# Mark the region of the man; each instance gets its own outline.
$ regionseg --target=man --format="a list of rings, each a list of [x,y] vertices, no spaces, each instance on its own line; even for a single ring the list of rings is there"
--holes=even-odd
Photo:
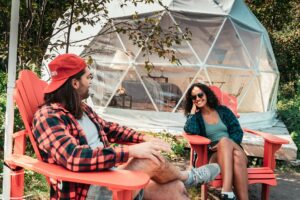
[[[134,197],[137,199],[188,199],[187,193],[185,188],[195,185],[211,181],[219,174],[220,170],[218,164],[212,164],[199,168],[193,169],[189,171],[180,171],[174,166],[167,162],[160,153],[161,151],[170,152],[170,146],[162,140],[149,136],[144,135],[126,127],[120,126],[115,123],[106,122],[101,118],[88,106],[82,101],[89,97],[89,88],[91,83],[92,75],[84,60],[73,54],[64,54],[55,58],[49,65],[51,73],[52,79],[49,85],[45,88],[44,105],[35,114],[33,122],[33,132],[42,156],[45,161],[51,163],[55,163],[63,166],[72,171],[91,171],[102,170],[116,167],[117,165],[127,163],[120,168],[131,170],[136,170],[143,171],[151,177],[151,181],[144,190],[135,192]],[[51,186],[51,199],[111,199],[111,193],[107,189],[97,186],[66,182]],[[109,143],[118,141],[138,143],[130,146],[123,146],[111,147]]]

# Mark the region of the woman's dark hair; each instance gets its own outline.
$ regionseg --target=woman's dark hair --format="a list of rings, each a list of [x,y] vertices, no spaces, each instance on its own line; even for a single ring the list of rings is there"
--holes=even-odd
[[[80,119],[83,115],[83,111],[81,107],[81,101],[80,97],[73,87],[72,84],[72,80],[75,79],[80,80],[80,79],[85,72],[85,68],[83,70],[69,78],[60,88],[51,93],[45,93],[44,98],[45,104],[58,103],[62,104],[71,114],[75,116],[76,119]]]
[[[215,108],[219,105],[219,101],[214,93],[207,85],[200,83],[194,83],[188,90],[185,96],[185,107],[184,114],[187,115],[189,114],[191,110],[193,105],[191,91],[192,93],[193,88],[197,87],[201,89],[203,91],[207,98],[207,105],[211,108]]]

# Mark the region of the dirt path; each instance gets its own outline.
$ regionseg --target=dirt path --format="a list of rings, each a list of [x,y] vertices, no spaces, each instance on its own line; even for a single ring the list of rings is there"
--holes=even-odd
[[[279,173],[277,177],[278,185],[274,187],[271,187],[271,189],[270,200],[299,200],[300,198],[300,174],[298,173]],[[260,199],[260,193],[261,189],[260,185],[257,184],[250,187],[250,200],[256,200]]]
[[[285,173],[279,173],[277,176],[278,185],[271,188],[270,200],[299,200],[300,198],[300,174],[298,173],[289,173],[283,174]],[[254,185],[250,185],[249,190],[249,200],[259,200],[261,199],[260,194],[261,196],[261,186],[260,184],[256,184]],[[209,199],[214,200],[219,200],[218,196],[219,192],[215,191],[211,191],[209,195]]]
[[[295,173],[297,172],[290,173],[278,172],[277,175],[277,179],[278,185],[271,188],[270,200],[299,200],[300,198],[300,173]],[[250,185],[249,188],[249,200],[260,200],[261,190],[261,184],[256,184],[254,185]],[[173,163],[183,170],[187,168],[189,163],[185,160],[181,160]],[[209,193],[209,199],[214,200],[219,200],[218,196],[219,192],[220,191],[212,190]],[[198,200],[201,198],[196,195],[198,197],[196,197],[191,200]]]

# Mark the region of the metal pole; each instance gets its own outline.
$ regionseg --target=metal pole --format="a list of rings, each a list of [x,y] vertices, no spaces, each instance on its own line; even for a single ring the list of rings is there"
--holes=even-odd
[[[18,33],[19,16],[19,12],[20,0],[12,0],[11,11],[10,35],[9,46],[8,72],[7,95],[6,109],[5,120],[5,130],[4,153],[4,159],[11,155],[12,151],[12,137],[13,131],[14,113],[13,92],[15,84],[16,74],[17,55]],[[11,181],[10,176],[10,169],[4,166],[3,171],[3,200],[10,200],[10,193],[11,189],[10,184]]]

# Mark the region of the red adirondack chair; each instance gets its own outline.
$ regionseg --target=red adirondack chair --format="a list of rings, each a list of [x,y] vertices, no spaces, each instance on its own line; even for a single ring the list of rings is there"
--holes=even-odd
[[[281,145],[290,143],[288,141],[267,133],[247,129],[243,129],[244,132],[251,133],[264,138],[264,149],[263,166],[254,168],[248,168],[248,184],[254,184],[258,183],[262,184],[261,199],[265,200],[269,199],[270,190],[270,186],[274,186],[277,185],[276,177],[274,173],[275,165],[276,165],[275,158],[275,152],[280,149]],[[191,147],[190,162],[192,166],[195,151],[198,155],[195,163],[196,167],[198,167],[208,163],[208,157],[207,153],[208,145],[211,141],[204,137],[196,135],[188,135],[188,133],[183,133],[183,135],[188,141]],[[237,102],[236,97],[226,93],[222,92],[218,87],[214,86],[210,86],[213,92],[215,93],[221,104],[226,106],[231,109],[234,114],[238,117],[237,110]],[[217,188],[222,186],[222,179],[220,174],[215,180],[210,183],[211,186]],[[207,199],[207,185],[201,185],[201,199]]]
[[[32,72],[28,70],[21,71],[15,89],[14,98],[19,110],[26,129],[13,134],[14,143],[13,154],[4,162],[12,169],[11,184],[11,199],[23,199],[24,191],[24,169],[32,170],[46,176],[48,181],[65,181],[104,186],[113,192],[113,200],[127,200],[132,199],[132,192],[143,188],[149,183],[149,176],[141,172],[134,172],[126,170],[117,170],[98,172],[73,172],[54,164],[50,164],[43,161],[39,152],[38,147],[32,133],[31,124],[34,114],[39,106],[43,104],[43,89],[47,83],[41,80]],[[37,159],[25,155],[26,140],[26,136],[29,136],[30,141],[34,149]]]

